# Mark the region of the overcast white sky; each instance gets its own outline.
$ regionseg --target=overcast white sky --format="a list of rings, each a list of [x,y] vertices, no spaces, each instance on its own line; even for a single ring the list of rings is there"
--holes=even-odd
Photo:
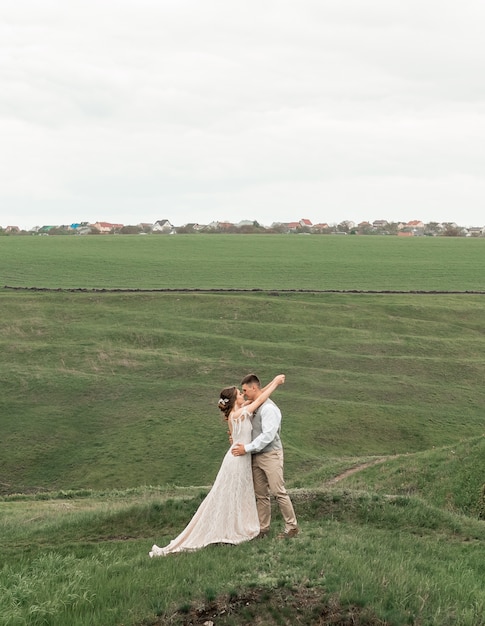
[[[104,221],[131,224],[167,219],[177,226],[190,222],[257,220],[262,224],[306,218],[318,222],[393,220],[454,221],[464,226],[485,224],[485,2],[480,0],[0,0],[0,226],[15,225],[28,229],[36,225]]]

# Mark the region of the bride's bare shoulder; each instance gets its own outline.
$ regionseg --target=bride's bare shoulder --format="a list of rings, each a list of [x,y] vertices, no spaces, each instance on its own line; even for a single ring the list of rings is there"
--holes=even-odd
[[[246,417],[250,417],[251,413],[249,412],[245,406],[242,407],[242,408],[230,414],[229,418],[233,421],[241,421],[245,419]]]

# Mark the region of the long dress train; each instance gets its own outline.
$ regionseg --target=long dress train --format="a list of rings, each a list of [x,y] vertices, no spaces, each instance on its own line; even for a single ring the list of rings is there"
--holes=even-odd
[[[210,491],[184,530],[164,548],[154,545],[149,553],[150,557],[167,555],[171,553],[196,550],[213,543],[238,544],[255,538],[259,533],[260,529],[256,506],[252,475],[250,454],[236,457],[231,454],[231,446],[224,458],[216,478]],[[237,420],[233,421],[232,437],[234,442],[247,443],[251,442],[251,414],[245,413]]]

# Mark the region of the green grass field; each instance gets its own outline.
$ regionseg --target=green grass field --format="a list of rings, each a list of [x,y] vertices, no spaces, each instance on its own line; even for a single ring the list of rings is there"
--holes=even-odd
[[[3,435],[0,445],[0,465],[4,492],[35,489],[124,488],[147,484],[207,485],[214,475],[228,442],[216,403],[221,388],[238,382],[246,372],[256,370],[266,382],[280,370],[287,374],[287,384],[276,393],[283,408],[289,484],[305,485],[305,474],[329,457],[392,454],[422,450],[482,434],[485,391],[482,384],[484,367],[483,300],[481,296],[446,296],[294,294],[284,296],[151,293],[137,294],[38,293],[5,291],[1,297],[3,317],[0,323]],[[209,453],[200,455],[201,444]]]
[[[485,239],[446,238],[348,237],[285,235],[179,235],[173,236],[35,237],[0,237],[0,285],[63,288],[116,288],[149,289],[180,288],[354,290],[392,290],[485,291]]]
[[[107,626],[205,623],[279,625],[341,623],[349,624],[484,625],[485,608],[483,580],[485,442],[483,425],[485,354],[484,295],[467,293],[484,290],[483,241],[479,240],[214,235],[205,237],[0,238],[1,283],[10,287],[47,287],[54,291],[0,289],[0,411],[2,427],[0,442],[0,625]],[[247,371],[256,371],[264,380],[285,371],[288,381],[274,396],[282,409],[286,475],[303,531],[300,538],[282,545],[275,538],[280,520],[277,511],[272,538],[236,547],[213,546],[196,553],[150,561],[146,555],[153,542],[164,544],[184,527],[211,483],[229,442],[216,403],[221,387],[237,383]],[[442,291],[451,293],[305,293],[298,290]],[[97,289],[173,289],[173,292],[96,292]],[[219,293],[175,291],[193,288],[250,290]]]

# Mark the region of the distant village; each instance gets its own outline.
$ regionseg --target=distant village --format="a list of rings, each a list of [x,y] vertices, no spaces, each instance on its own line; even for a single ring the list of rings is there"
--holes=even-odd
[[[301,219],[295,222],[275,222],[270,226],[264,226],[255,221],[243,221],[236,223],[215,221],[207,224],[190,223],[175,227],[168,219],[162,219],[152,223],[140,223],[136,225],[126,225],[118,223],[100,222],[91,223],[83,222],[66,225],[50,225],[36,226],[29,230],[23,230],[13,224],[0,228],[0,235],[29,235],[44,236],[67,235],[115,235],[119,234],[146,235],[152,234],[157,235],[193,234],[202,233],[249,234],[265,233],[270,234],[308,234],[331,235],[385,235],[405,237],[426,236],[485,237],[485,226],[469,227],[462,227],[453,222],[440,223],[436,222],[424,223],[418,220],[406,222],[390,222],[383,220],[355,223],[351,221],[343,221],[337,224],[318,223],[314,224],[308,219]]]

